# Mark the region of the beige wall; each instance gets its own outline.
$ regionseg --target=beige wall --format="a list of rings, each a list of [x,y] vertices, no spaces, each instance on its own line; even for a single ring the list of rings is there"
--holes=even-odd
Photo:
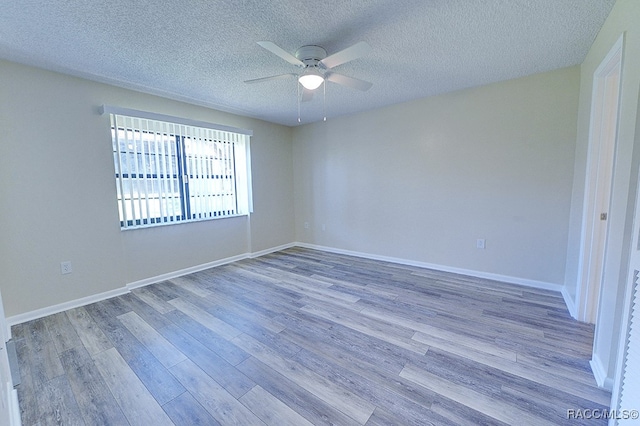
[[[294,129],[8,62],[0,62],[3,78],[0,83],[1,175],[2,282],[7,314],[11,316],[120,288],[125,284],[247,252],[255,252],[298,241],[559,285],[563,280],[575,135],[578,71],[576,67],[425,99]],[[108,118],[98,114],[98,105],[107,104],[253,129],[252,154],[255,213],[250,218],[239,218],[121,232],[117,220]],[[74,273],[62,277],[58,268],[62,260],[72,260]],[[474,248],[477,237],[488,241],[485,251]]]
[[[623,32],[625,33],[618,137],[609,216],[609,229],[603,285],[598,313],[594,346],[594,357],[595,367],[601,369],[609,385],[615,374],[617,351],[624,292],[627,279],[628,256],[631,238],[633,212],[637,183],[640,142],[636,133],[640,79],[640,2],[636,0],[618,0],[598,35],[581,67],[581,80],[576,152],[574,187],[573,191],[567,264],[566,286],[568,294],[575,298],[577,283],[581,228],[586,174],[593,74]]]
[[[580,77],[578,66],[556,71],[424,99],[294,129],[293,135],[296,236],[298,241],[340,249],[396,258],[556,285],[564,284],[568,225],[573,175],[578,97]],[[476,249],[476,239],[486,239],[486,250]]]
[[[0,240],[0,281],[7,317],[121,288],[129,283],[241,254],[264,250],[294,241],[293,223],[291,129],[281,126],[21,65],[0,60]],[[251,142],[254,206],[250,222],[243,217],[120,232],[117,212],[108,116],[99,115],[98,107],[103,104],[154,112],[254,130]],[[72,261],[73,274],[60,275],[60,261]]]

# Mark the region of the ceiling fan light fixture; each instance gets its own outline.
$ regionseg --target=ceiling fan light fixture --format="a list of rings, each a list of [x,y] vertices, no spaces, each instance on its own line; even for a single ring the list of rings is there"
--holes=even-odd
[[[315,90],[324,82],[324,78],[317,68],[313,67],[309,67],[300,76],[298,80],[300,84],[304,87],[309,90]]]

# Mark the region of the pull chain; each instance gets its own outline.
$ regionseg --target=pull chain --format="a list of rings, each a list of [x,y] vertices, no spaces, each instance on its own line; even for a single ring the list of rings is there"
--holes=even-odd
[[[300,91],[300,86],[301,86],[299,82],[297,82],[297,105],[298,119],[298,123],[301,123],[301,101],[302,95]],[[323,87],[323,121],[327,122],[326,111],[326,81],[322,83]]]
[[[300,105],[301,101],[300,90],[300,83],[298,82],[296,82],[297,88],[297,98],[298,116],[298,123],[302,122],[301,121],[300,114]]]
[[[326,121],[327,119],[326,116],[326,81],[324,81],[323,84],[323,121],[327,122]]]

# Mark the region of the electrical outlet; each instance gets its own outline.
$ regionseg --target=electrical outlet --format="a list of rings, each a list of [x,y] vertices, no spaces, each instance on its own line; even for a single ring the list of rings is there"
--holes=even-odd
[[[304,229],[309,229],[310,225],[309,226],[309,222],[304,222]]]
[[[477,239],[477,243],[476,245],[477,249],[485,249],[486,245],[486,243],[485,239]]]
[[[68,274],[72,273],[72,266],[71,261],[65,261],[60,263],[61,274]]]

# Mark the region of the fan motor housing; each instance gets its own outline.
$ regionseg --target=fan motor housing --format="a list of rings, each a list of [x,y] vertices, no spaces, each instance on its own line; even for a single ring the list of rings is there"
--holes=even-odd
[[[319,62],[328,56],[324,48],[314,45],[307,46],[303,46],[298,49],[294,56],[308,66],[317,66]]]

